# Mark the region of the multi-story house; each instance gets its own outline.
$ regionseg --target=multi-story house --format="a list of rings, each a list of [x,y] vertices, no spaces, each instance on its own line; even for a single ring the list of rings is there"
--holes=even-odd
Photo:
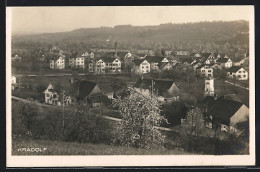
[[[203,65],[199,67],[197,67],[198,73],[201,75],[199,76],[206,77],[213,77],[213,68],[209,65]]]
[[[96,61],[95,67],[94,71],[95,69],[95,72],[100,73],[105,73],[106,64],[105,63],[102,59],[100,59]]]
[[[59,96],[57,92],[53,87],[52,84],[49,84],[47,88],[43,93],[45,94],[45,103],[56,105],[60,105],[61,104],[59,100]]]
[[[238,66],[234,66],[230,68],[227,70],[227,76],[230,78],[235,78],[239,80],[248,80],[248,71],[243,68],[243,67]]]
[[[75,60],[75,67],[78,68],[85,68],[85,59],[82,55],[81,57],[76,57]]]
[[[220,58],[216,60],[216,63],[221,64],[219,65],[223,68],[227,68],[227,69],[232,67],[232,60],[229,58]]]
[[[65,67],[65,61],[64,57],[57,57],[52,60],[50,60],[50,68],[53,69],[64,69]]]
[[[106,65],[105,68],[107,72],[121,72],[121,61],[119,59],[115,58],[111,58],[107,57],[109,58],[102,58],[103,62],[105,62]]]
[[[149,73],[150,71],[150,64],[147,60],[143,59],[137,59],[133,60],[133,62],[135,66],[134,70],[136,71],[134,72],[140,74],[145,73]]]
[[[159,70],[160,64],[163,63],[168,63],[169,61],[168,59],[164,57],[154,56],[146,56],[145,59],[146,60],[150,63],[150,66],[151,70]]]

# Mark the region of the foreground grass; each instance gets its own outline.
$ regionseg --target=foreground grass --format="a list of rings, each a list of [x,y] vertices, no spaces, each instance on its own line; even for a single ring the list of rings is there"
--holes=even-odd
[[[190,153],[177,149],[169,150],[167,149],[161,150],[155,149],[157,150],[151,149],[137,149],[128,147],[120,146],[114,146],[102,144],[96,144],[86,143],[82,144],[75,142],[47,141],[49,140],[31,140],[13,139],[12,148],[12,155],[177,155],[190,154]],[[28,148],[40,148],[42,151],[22,151],[21,148],[25,148],[28,150]]]

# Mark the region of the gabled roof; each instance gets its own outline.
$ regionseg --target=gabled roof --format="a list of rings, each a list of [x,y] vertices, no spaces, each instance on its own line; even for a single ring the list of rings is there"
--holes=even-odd
[[[212,54],[210,53],[201,53],[201,56],[206,57],[206,58],[210,56]]]
[[[107,57],[102,57],[101,60],[107,63],[111,63],[117,58],[111,57],[113,58]]]
[[[193,62],[192,58],[181,58],[180,57],[179,62],[184,63],[185,62],[189,63],[189,64]]]
[[[215,62],[221,63],[225,63],[230,59],[228,58],[220,58]]]
[[[243,67],[237,66],[233,66],[226,71],[230,72],[235,73]]]
[[[146,60],[150,63],[152,62],[157,63],[161,62],[165,57],[155,56],[146,56],[145,59]]]
[[[133,63],[138,66],[146,59],[136,59],[132,61],[134,62]]]
[[[73,96],[77,97],[78,98],[83,99],[89,95],[92,91],[96,85],[97,84],[90,81],[80,80],[77,81],[73,82],[72,87],[72,92]]]
[[[114,91],[111,85],[112,84],[100,84],[98,85],[102,91],[106,94],[107,93],[113,93]]]
[[[100,93],[96,93],[89,96],[88,99],[91,103],[99,103],[109,101],[108,97],[103,94],[104,93],[98,92]]]
[[[161,91],[167,91],[174,83],[174,81],[164,80],[153,80],[154,86],[153,84],[154,88],[155,89]],[[135,83],[134,87],[139,88],[147,89],[151,89],[152,81],[152,79],[145,79],[139,78],[139,80]]]
[[[211,115],[219,120],[224,124],[228,124],[230,119],[239,109],[243,104],[242,103],[231,100],[226,99],[225,100],[223,96],[215,100],[213,96],[213,98],[207,98],[210,96],[208,96],[205,101],[207,101],[208,105],[207,114],[210,115]]]

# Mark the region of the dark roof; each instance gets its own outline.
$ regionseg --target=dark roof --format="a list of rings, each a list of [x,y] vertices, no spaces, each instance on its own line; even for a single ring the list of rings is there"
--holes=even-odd
[[[212,54],[210,53],[201,53],[201,56],[206,57],[206,58],[210,56]]]
[[[145,59],[146,60],[151,63],[152,62],[158,63],[162,61],[164,58],[165,57],[155,56],[146,56]]]
[[[134,65],[135,63],[138,67],[145,59],[136,59],[132,61],[134,62]]]
[[[181,58],[180,57],[179,62],[184,63],[184,62],[191,63],[193,62],[192,58]]]
[[[153,80],[154,84],[154,89],[161,91],[167,91],[174,83],[174,81],[164,80]],[[145,79],[139,78],[139,80],[135,83],[134,87],[139,88],[147,89],[151,89],[152,81],[152,79]]]
[[[215,100],[213,96],[213,101],[212,98],[208,98],[209,96],[205,98],[208,100],[208,105],[207,114],[210,115],[211,115],[222,122],[222,123],[227,124],[228,124],[230,119],[239,109],[243,104],[242,103],[231,100],[226,99],[225,100],[223,96]]]
[[[231,72],[233,72],[231,73],[236,72],[240,69],[242,68],[239,66],[233,66],[226,71]]]
[[[111,63],[117,58],[111,57],[113,58],[107,57],[102,57],[101,60],[103,60],[105,62]]]
[[[72,87],[72,92],[73,96],[77,97],[78,98],[83,99],[89,95],[92,91],[96,85],[97,84],[90,81],[80,80],[77,81],[73,82]]]
[[[111,84],[100,84],[98,85],[102,91],[106,94],[107,93],[113,93],[114,92],[112,87]]]
[[[96,93],[89,96],[88,99],[91,103],[98,103],[105,102],[109,100],[108,97],[103,94],[104,93],[98,92],[100,93]]]
[[[53,89],[48,89],[48,91],[53,93],[57,93],[57,90]]]
[[[220,58],[215,62],[221,63],[225,63],[230,59],[226,58]]]

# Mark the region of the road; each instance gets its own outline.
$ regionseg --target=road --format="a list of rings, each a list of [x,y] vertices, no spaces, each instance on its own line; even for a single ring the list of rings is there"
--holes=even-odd
[[[226,83],[239,87],[243,89],[249,90],[250,89],[246,87],[246,88],[240,85],[236,84],[233,83],[225,80]]]
[[[40,106],[50,108],[56,108],[60,106],[48,105],[43,103],[35,102],[33,103],[35,103]],[[108,116],[102,116],[101,114],[101,117],[106,119],[119,122],[123,120],[121,119]],[[20,101],[27,103],[33,102],[31,101],[26,99],[25,99],[14,96],[12,96],[12,99]],[[178,131],[173,129],[161,127],[155,126],[155,128],[156,128],[163,131],[171,131],[178,132]]]

